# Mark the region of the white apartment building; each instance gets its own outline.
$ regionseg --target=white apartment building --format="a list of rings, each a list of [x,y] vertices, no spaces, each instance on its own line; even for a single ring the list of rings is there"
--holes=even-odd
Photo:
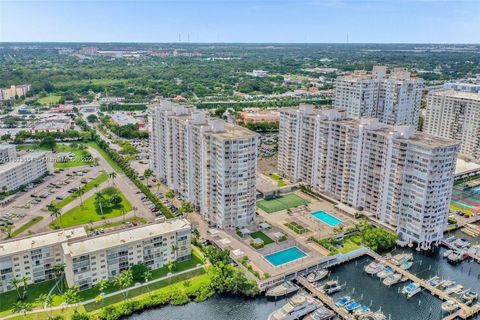
[[[470,160],[480,162],[480,93],[465,92],[450,90],[440,90],[438,91],[432,91],[428,93],[424,127],[424,131],[428,134],[460,141],[460,155]]]
[[[388,75],[386,67],[375,66],[371,72],[357,71],[351,74],[336,79],[334,107],[345,110],[348,116],[357,118],[364,117],[369,117],[378,118],[380,122],[392,125],[411,125],[416,126],[418,122],[423,85],[423,80],[411,76],[410,72],[400,68],[393,69]]]
[[[226,123],[222,120],[208,118],[204,112],[198,111],[193,108],[173,104],[167,101],[163,102],[152,110],[152,125],[150,135],[150,144],[151,148],[150,165],[156,176],[197,208],[204,219],[212,225],[222,228],[232,228],[245,226],[251,224],[255,218],[257,137],[256,133],[242,127]]]
[[[418,243],[424,248],[442,239],[448,216],[458,145],[456,141],[415,132],[412,126],[391,126],[384,124],[373,118],[349,119],[336,110],[319,110],[310,105],[304,105],[297,109],[282,109],[280,119],[278,171],[294,182],[304,182],[316,190],[358,210],[363,210],[366,214],[397,231],[403,240]]]
[[[69,285],[77,285],[83,290],[91,287],[102,279],[111,280],[122,272],[137,264],[144,264],[152,270],[160,268],[170,261],[182,261],[191,258],[191,225],[186,219],[172,219],[161,223],[148,225],[109,234],[98,237],[66,242],[62,246],[66,268],[65,276]]]
[[[2,144],[1,146],[0,144],[0,164],[2,164],[11,161],[16,158],[16,149],[15,145],[6,144]]]
[[[38,151],[36,152],[31,152],[19,157],[14,158],[10,161],[1,165],[0,166],[0,190],[5,191],[10,191],[15,190],[32,182],[42,177],[47,174],[52,174],[54,170],[53,165],[53,161],[47,156],[51,153]]]
[[[87,237],[86,230],[82,227],[73,229],[52,232],[20,239],[11,240],[4,242],[0,242],[0,292],[5,292],[15,289],[11,284],[12,278],[17,278],[28,277],[28,284],[40,282],[54,278],[54,269],[55,265],[63,263],[64,259],[62,244],[68,241],[83,239]]]

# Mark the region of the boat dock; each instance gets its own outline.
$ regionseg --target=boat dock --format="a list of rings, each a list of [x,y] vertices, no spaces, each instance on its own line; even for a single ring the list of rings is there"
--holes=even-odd
[[[341,319],[348,320],[355,320],[355,317],[347,311],[345,309],[336,307],[335,304],[331,298],[324,293],[319,290],[305,279],[302,277],[298,277],[296,281],[300,284],[312,294],[318,298],[327,306],[337,314]]]
[[[468,319],[472,317],[480,312],[480,304],[471,307],[466,305],[460,301],[448,295],[443,291],[436,287],[431,286],[426,280],[419,278],[408,271],[404,270],[392,263],[388,260],[374,252],[369,249],[368,253],[371,257],[385,265],[390,267],[396,272],[400,274],[409,280],[419,284],[423,289],[429,291],[433,295],[437,297],[442,301],[453,300],[459,303],[460,309],[456,312],[449,315],[444,318],[444,320],[452,320],[458,318],[464,319]]]

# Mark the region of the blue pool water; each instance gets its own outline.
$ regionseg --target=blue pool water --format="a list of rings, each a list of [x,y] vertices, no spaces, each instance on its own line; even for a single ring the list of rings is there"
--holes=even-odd
[[[295,247],[291,247],[284,250],[278,251],[274,253],[265,256],[265,259],[269,262],[274,266],[279,266],[299,259],[307,256],[308,255],[299,249],[300,248]]]
[[[323,211],[318,211],[311,213],[311,215],[331,227],[336,227],[336,226],[341,224],[342,222],[341,220]]]

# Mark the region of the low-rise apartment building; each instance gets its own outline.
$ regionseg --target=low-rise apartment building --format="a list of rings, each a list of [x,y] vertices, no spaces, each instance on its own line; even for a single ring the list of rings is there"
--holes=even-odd
[[[19,157],[14,158],[10,161],[1,165],[0,166],[0,188],[3,192],[16,190],[22,186],[26,185],[48,174],[52,174],[54,170],[54,165],[53,160],[48,156],[50,152],[35,151],[37,152],[31,152]]]
[[[172,261],[183,261],[191,258],[191,226],[186,219],[172,219],[165,222],[146,225],[100,236],[94,238],[88,237],[84,227],[47,233],[24,238],[0,242],[0,292],[13,290],[12,279],[27,277],[28,284],[49,280],[55,277],[55,265],[64,264],[65,277],[69,286],[78,285],[82,290],[91,287],[102,279],[111,280],[122,272],[137,264],[144,264],[151,269],[157,269]]]
[[[64,256],[62,246],[66,241],[78,240],[86,238],[87,234],[84,227],[72,229],[52,232],[20,239],[14,239],[4,242],[0,242],[0,292],[5,292],[15,289],[11,282],[15,278],[21,279],[26,276],[28,284],[41,282],[55,278],[54,270],[55,266],[64,262]]]
[[[378,118],[381,122],[392,125],[410,125],[417,126],[420,110],[420,106],[423,87],[423,80],[411,76],[410,72],[397,68],[388,73],[386,67],[375,66],[372,72],[358,71],[348,75],[336,78],[334,106],[346,111],[348,116],[357,118],[364,117],[369,117]]]
[[[0,101],[5,100],[9,100],[14,99],[17,97],[22,97],[26,96],[27,92],[31,90],[31,85],[29,84],[24,84],[22,85],[13,85],[8,88],[0,88]]]
[[[308,105],[304,105],[297,109],[281,109],[278,168],[280,173],[293,181],[308,184],[315,190],[336,199],[340,202],[362,211],[373,218],[395,229],[403,240],[420,244],[423,249],[441,240],[446,227],[455,169],[456,157],[459,146],[456,141],[415,132],[411,126],[391,126],[384,124],[373,118],[352,119],[335,110],[320,110]]]
[[[208,118],[203,111],[198,111],[193,108],[173,104],[167,101],[163,102],[152,110],[152,123],[150,135],[150,143],[151,149],[150,164],[156,176],[174,190],[184,199],[192,203],[200,212],[203,218],[213,226],[224,228],[232,228],[246,226],[254,222],[255,212],[256,188],[255,184],[257,148],[257,134],[243,127],[227,123],[219,119]]]
[[[432,91],[428,94],[424,127],[424,131],[428,134],[456,140],[460,142],[460,155],[472,161],[480,162],[480,93],[469,92],[450,90],[440,90],[436,91]]]
[[[147,225],[141,227],[104,235],[99,237],[83,239],[79,241],[72,241],[62,244],[66,266],[65,270],[66,280],[69,285],[78,285],[82,290],[94,285],[102,279],[111,280],[122,272],[137,264],[144,264],[152,270],[160,268],[171,261],[182,261],[191,258],[191,248],[190,243],[191,227],[188,221],[184,219],[173,219],[162,223]]]

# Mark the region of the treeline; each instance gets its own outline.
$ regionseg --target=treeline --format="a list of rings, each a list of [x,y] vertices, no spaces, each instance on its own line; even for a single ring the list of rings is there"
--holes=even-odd
[[[245,101],[219,102],[201,102],[196,105],[197,108],[202,109],[225,109],[231,108],[235,110],[241,110],[245,108],[271,108],[282,107],[297,106],[303,103],[311,104],[319,106],[322,105],[329,105],[333,101],[329,99],[318,98],[314,99],[289,99],[267,100]]]
[[[86,131],[90,133],[92,141],[96,142],[99,147],[108,154],[113,161],[120,167],[125,174],[137,187],[160,211],[167,218],[172,218],[175,216],[170,209],[164,205],[162,201],[140,180],[138,175],[136,171],[128,164],[128,159],[109,147],[107,142],[104,141],[100,136],[96,134],[95,130],[91,129],[84,120],[79,117],[76,120],[76,124]]]
[[[63,132],[42,132],[34,133],[27,131],[21,131],[17,133],[13,141],[16,144],[21,144],[28,140],[39,140],[37,141],[43,140],[47,138],[52,138],[56,141],[70,141],[75,140],[82,141],[86,141],[91,139],[91,132],[81,132],[74,130],[67,130]]]
[[[112,132],[118,136],[122,138],[129,139],[148,139],[148,132],[144,131],[140,131],[138,126],[134,124],[130,124],[122,126],[117,125],[112,122],[110,117],[107,116],[102,118],[102,123]]]
[[[245,125],[248,129],[249,129],[256,132],[274,132],[279,130],[279,123],[277,122],[270,123],[268,122],[255,123],[251,122]]]
[[[145,111],[148,107],[144,104],[102,104],[100,108],[100,110],[104,112],[115,111]]]

